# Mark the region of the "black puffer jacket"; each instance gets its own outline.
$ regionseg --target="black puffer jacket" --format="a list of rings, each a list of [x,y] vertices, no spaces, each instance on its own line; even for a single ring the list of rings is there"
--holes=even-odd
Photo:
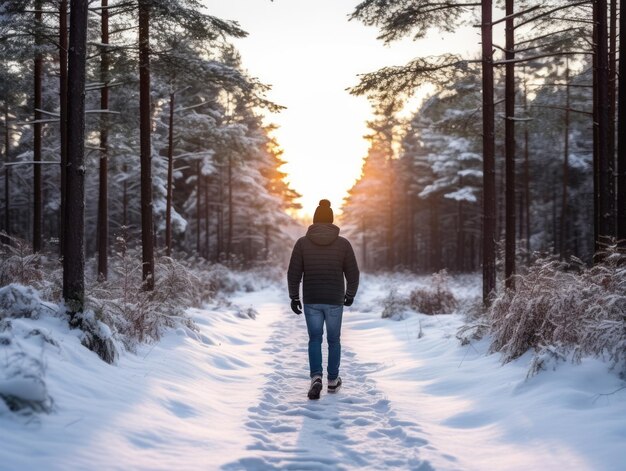
[[[289,294],[292,299],[299,297],[299,290],[300,282],[303,278],[303,303],[308,304],[320,304],[343,305],[345,295],[354,297],[357,292],[359,281],[359,271],[354,252],[348,240],[339,236],[339,228],[333,224],[323,223],[318,223],[310,226],[305,237],[300,238],[294,246],[287,275],[288,281]],[[347,281],[347,288],[344,282],[344,274]]]

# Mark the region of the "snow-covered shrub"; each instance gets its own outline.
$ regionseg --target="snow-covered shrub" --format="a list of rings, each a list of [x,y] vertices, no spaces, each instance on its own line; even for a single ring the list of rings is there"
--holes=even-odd
[[[170,257],[161,257],[156,260],[154,291],[145,291],[142,279],[141,261],[139,251],[127,249],[123,240],[118,240],[121,249],[111,261],[113,274],[108,281],[97,283],[90,287],[88,306],[93,309],[96,319],[109,326],[128,348],[133,348],[136,342],[157,341],[165,328],[172,327],[182,323],[191,328],[193,325],[191,320],[185,316],[185,309],[197,303],[199,280],[190,270],[180,263]]]
[[[236,309],[236,315],[241,318],[248,319],[255,319],[259,315],[258,311],[251,306],[244,308],[243,308],[239,306]]]
[[[44,379],[45,367],[41,354],[46,345],[58,348],[58,343],[39,329],[32,329],[18,319],[3,318],[0,322],[0,415],[5,410],[22,413],[41,412],[48,412],[51,408],[52,402],[48,394]]]
[[[28,243],[18,238],[7,236],[4,232],[0,235],[9,242],[0,244],[0,285],[3,286],[12,283],[18,283],[24,285],[34,285],[39,283],[43,280],[45,275],[41,265],[41,255],[37,253],[33,253],[32,249]]]
[[[0,319],[7,317],[19,318],[20,317],[29,317],[38,318],[44,306],[36,290],[29,286],[25,286],[15,283],[0,287]]]
[[[456,337],[460,342],[462,346],[469,345],[473,341],[477,341],[482,339],[489,331],[490,325],[484,322],[482,322],[475,320],[468,324],[465,324],[459,328],[456,334]]]
[[[458,304],[456,299],[448,285],[448,278],[446,270],[442,270],[432,275],[430,287],[424,288],[417,288],[410,293],[409,300],[409,304],[411,308],[418,312],[430,315],[439,314],[450,314],[457,308]]]
[[[70,322],[71,327],[81,328],[81,344],[98,355],[104,361],[110,364],[114,363],[118,356],[118,350],[111,331],[109,327],[101,321],[97,320],[93,311],[88,311],[74,314]]]
[[[602,256],[603,262],[587,268],[581,261],[574,259],[569,264],[549,259],[540,259],[530,266],[526,273],[517,277],[515,290],[506,290],[497,297],[487,313],[487,318],[493,338],[491,351],[502,352],[504,363],[517,358],[530,349],[534,349],[540,356],[544,354],[554,356],[554,346],[559,350],[559,355],[565,356],[571,351],[576,361],[585,355],[602,356],[623,367],[626,360],[626,256],[611,248]]]
[[[409,302],[406,298],[399,295],[397,289],[392,288],[382,302],[383,307],[382,318],[389,318],[395,320],[401,320],[406,318],[408,307],[409,309]]]

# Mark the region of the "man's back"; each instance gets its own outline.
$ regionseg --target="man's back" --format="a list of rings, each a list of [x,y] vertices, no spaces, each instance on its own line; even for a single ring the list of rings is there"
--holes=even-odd
[[[303,300],[305,304],[320,304],[343,305],[345,296],[354,297],[358,288],[359,272],[354,252],[348,240],[339,236],[339,228],[333,224],[327,223],[317,223],[310,226],[306,235],[297,241],[293,250],[288,272],[288,281],[290,297],[298,297],[299,284],[303,278]],[[347,289],[344,281],[344,274],[347,281]]]

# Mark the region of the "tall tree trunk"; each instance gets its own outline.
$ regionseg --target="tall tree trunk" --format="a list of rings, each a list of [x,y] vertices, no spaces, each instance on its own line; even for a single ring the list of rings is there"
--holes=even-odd
[[[409,236],[408,235],[409,253],[409,266],[411,271],[415,271],[415,254],[416,250],[415,243],[415,230],[414,217],[413,196],[407,188],[408,202],[408,212],[407,216]]]
[[[524,196],[523,192],[520,191],[518,194],[518,200],[517,204],[518,212],[518,226],[517,230],[519,235],[517,236],[520,241],[524,239],[524,213],[525,209]]]
[[[126,178],[124,178],[123,184],[122,207],[123,205],[122,225],[125,230],[128,226],[128,183]],[[127,167],[125,162],[122,167],[122,171],[125,176],[127,172]],[[126,230],[123,231],[126,233]]]
[[[154,250],[153,227],[152,183],[151,164],[151,134],[150,59],[150,34],[149,30],[151,1],[147,0],[139,0],[139,64],[140,86],[140,150],[141,172],[141,209],[143,277],[145,289],[151,291],[154,287]]]
[[[457,209],[458,213],[457,217],[458,221],[457,232],[457,247],[456,260],[457,270],[461,272],[465,271],[465,235],[464,226],[465,222],[464,211],[464,205],[462,201],[457,202]]]
[[[553,177],[552,192],[552,225],[553,247],[552,246],[553,255],[559,253],[558,223],[557,212],[557,190],[558,180],[557,175],[555,170]]]
[[[620,245],[623,249],[626,249],[626,60],[620,60],[619,65],[618,120],[618,133],[617,182],[617,234]],[[620,45],[620,56],[622,55],[622,46],[626,44],[626,1],[620,0],[620,7],[619,23]]]
[[[561,207],[560,230],[559,244],[560,250],[560,256],[563,260],[567,255],[567,230],[569,222],[568,219],[568,196],[569,174],[569,143],[570,121],[570,103],[569,62],[566,57],[565,84],[566,98],[564,124],[564,150],[562,176],[562,196]]]
[[[508,62],[505,67],[505,151],[506,173],[505,205],[506,209],[505,254],[505,283],[507,288],[514,289],[515,285],[516,240],[515,173],[515,67],[514,62]],[[506,12],[507,18],[505,32],[506,37],[505,56],[507,60],[513,60],[515,56],[514,20],[512,16],[514,12],[514,0],[506,0]]]
[[[5,108],[4,112],[5,122],[5,163],[4,174],[5,182],[4,221],[4,230],[8,237],[11,235],[10,202],[10,166],[8,165],[10,162],[10,138],[11,138],[9,122],[9,95],[7,94],[5,101]],[[5,243],[9,243],[9,239],[5,237],[3,241]]]
[[[361,239],[363,263],[363,269],[365,270],[369,269],[368,264],[367,241],[365,217],[363,215],[361,218],[361,229],[362,227],[361,234],[362,234]]]
[[[440,204],[438,195],[433,195],[430,207],[430,267],[432,272],[438,272],[441,268],[442,257],[441,242],[441,236],[439,224],[439,210]]]
[[[228,221],[227,244],[226,252],[227,256],[227,260],[230,260],[232,249],[233,227],[234,220],[233,219],[233,206],[232,173],[232,158],[229,152],[228,163]]]
[[[387,194],[388,201],[386,231],[386,263],[388,271],[392,271],[394,267],[394,224],[395,226],[393,188],[395,183],[393,177],[394,171],[392,158],[391,141],[391,136],[389,136],[389,156],[387,159],[387,169],[389,180],[387,187],[388,189],[388,196]]]
[[[166,209],[166,255],[171,257],[172,234],[171,219],[173,190],[173,139],[175,95],[172,91],[170,94],[170,99],[168,139],[168,163],[167,186]]]
[[[609,154],[609,86],[608,63],[608,52],[607,5],[606,0],[595,0],[594,4],[596,20],[594,24],[596,31],[596,45],[595,49],[596,61],[596,82],[595,86],[597,95],[597,130],[598,192],[599,242],[603,241],[616,235],[615,226],[615,197],[613,176],[614,160]]]
[[[610,6],[609,27],[609,48],[608,67],[609,81],[608,85],[609,89],[608,93],[609,107],[609,128],[608,133],[609,137],[608,146],[608,151],[611,162],[613,173],[613,185],[617,184],[615,181],[616,173],[615,150],[616,146],[615,137],[615,117],[616,103],[615,103],[617,79],[617,60],[617,0],[611,0]],[[615,185],[613,191],[615,196]]]
[[[210,215],[209,192],[209,178],[207,175],[204,179],[205,186],[204,199],[204,206],[205,212],[204,216],[205,220],[205,249],[206,259],[210,261]]]
[[[221,261],[224,250],[224,200],[223,169],[223,165],[220,165],[219,178],[218,184],[219,196],[219,203],[217,217],[217,253],[216,260]]]
[[[528,122],[524,122],[524,195],[525,211],[526,241],[527,261],[530,261],[531,251],[531,234],[530,211],[531,200],[530,195],[530,173],[529,150],[529,135]],[[524,81],[524,103],[523,103],[525,115],[527,118],[528,114],[527,87],[527,79],[525,76]]]
[[[108,253],[109,237],[108,204],[108,117],[107,113],[103,113],[100,122],[100,153],[98,213],[98,278],[105,281],[108,277]],[[108,51],[109,35],[109,19],[108,0],[101,0],[101,42],[103,45],[101,49],[101,58],[100,79],[103,84],[101,91],[100,106],[101,110],[108,110],[109,104],[109,90],[108,86],[109,76],[109,55]]]
[[[608,73],[608,111],[609,115],[608,136],[608,153],[611,160],[613,175],[615,179],[615,160],[616,142],[615,138],[616,120],[616,89],[617,81],[616,70],[617,64],[616,60],[617,54],[617,0],[610,0],[609,32]]]
[[[489,305],[496,288],[496,269],[495,265],[496,253],[495,233],[496,211],[495,153],[494,106],[493,46],[492,39],[492,0],[483,0],[481,10],[482,65],[483,79],[483,179],[483,256],[483,304]]]
[[[67,193],[64,229],[63,286],[63,294],[66,305],[71,313],[82,312],[84,305],[84,217],[85,201],[84,182],[85,170],[84,163],[85,125],[85,95],[88,0],[71,0],[70,33],[68,53],[67,140],[68,148],[66,172]]]
[[[35,53],[34,66],[34,116],[35,122],[34,127],[33,162],[33,232],[32,243],[34,252],[39,252],[42,247],[42,196],[41,179],[42,135],[42,125],[40,122],[42,115],[40,111],[42,108],[42,88],[43,56],[41,52],[41,48],[43,43],[42,4],[42,0],[35,0],[35,45],[37,49]]]
[[[67,90],[68,86],[67,77],[67,60],[68,38],[67,12],[68,4],[67,0],[60,0],[59,5],[59,92],[60,114],[60,201],[59,250],[59,254],[62,258],[64,245],[63,239],[65,215],[66,187],[66,174],[65,169],[67,161]]]
[[[594,237],[594,253],[598,253],[601,249],[600,238],[600,217],[599,194],[600,190],[599,177],[599,149],[598,110],[598,57],[597,48],[598,38],[597,17],[598,10],[596,6],[596,0],[593,0],[592,15],[593,26],[592,35],[593,50],[592,67],[593,86],[592,89],[592,101],[593,123],[592,129],[593,137],[593,203]]]
[[[196,162],[196,251],[199,256],[202,252],[201,251],[200,239],[201,225],[201,180],[201,163],[199,159]]]

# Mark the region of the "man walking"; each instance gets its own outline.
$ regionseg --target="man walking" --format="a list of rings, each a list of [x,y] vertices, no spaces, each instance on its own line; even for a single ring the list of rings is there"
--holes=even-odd
[[[321,349],[324,323],[326,322],[328,350],[328,392],[333,393],[339,390],[342,383],[339,373],[341,351],[340,336],[343,307],[352,305],[359,283],[359,271],[353,249],[348,240],[339,236],[340,228],[333,224],[334,217],[330,202],[324,198],[319,203],[314,215],[313,223],[308,229],[307,234],[296,242],[292,252],[287,277],[292,310],[297,314],[302,314],[302,306],[299,293],[301,280],[303,280],[303,291],[304,311],[309,338],[308,349],[311,383],[308,395],[309,399],[319,399],[322,386],[323,369]]]

